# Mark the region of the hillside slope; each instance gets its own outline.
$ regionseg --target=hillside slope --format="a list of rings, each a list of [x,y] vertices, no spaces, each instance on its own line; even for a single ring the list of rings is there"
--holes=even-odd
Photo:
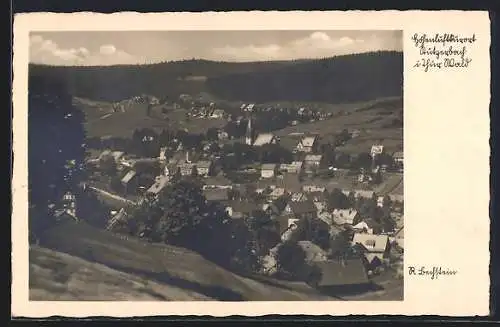
[[[45,232],[40,238],[40,246],[87,260],[93,263],[98,263],[121,273],[135,276],[140,281],[146,279],[151,282],[166,286],[156,293],[165,294],[165,299],[185,300],[189,297],[199,296],[224,301],[245,301],[258,300],[277,301],[335,300],[335,298],[320,295],[313,289],[304,284],[263,282],[237,275],[224,269],[205,259],[196,253],[182,248],[159,244],[150,244],[139,239],[111,233],[107,231],[94,228],[84,223],[65,222]],[[41,269],[34,269],[29,281],[44,278]],[[30,262],[35,264],[40,261],[38,252],[33,252]],[[145,294],[130,292],[128,296],[146,297]],[[53,270],[65,270],[56,264]],[[73,272],[76,280],[81,280],[77,272]],[[50,275],[53,279],[55,275],[45,273],[46,278]],[[117,282],[127,278],[117,277]],[[186,293],[177,293],[180,288]],[[99,264],[95,269],[101,269]],[[100,283],[99,279],[93,283]],[[114,274],[110,272],[107,276]]]
[[[161,99],[168,98],[177,98],[180,93],[197,94],[206,92],[219,99],[258,102],[287,101],[307,101],[333,103],[360,102],[378,98],[402,95],[403,69],[403,55],[399,52],[383,52],[378,52],[349,55],[317,60],[302,60],[278,62],[229,63],[200,60],[193,60],[136,66],[84,67],[54,67],[35,65],[30,65],[30,77],[44,75],[64,79],[69,86],[73,95],[94,100],[116,101],[142,94],[151,94]]]
[[[401,96],[403,88],[403,57],[401,52],[372,52],[311,61],[285,67],[279,67],[273,70],[262,71],[240,74],[225,75],[212,78],[207,81],[207,87],[210,92],[228,100],[237,100],[258,102],[281,101],[303,101],[333,103],[346,103],[367,101],[380,98]]]
[[[94,263],[66,254],[39,247],[33,247],[30,251],[30,301],[80,301],[84,300],[97,301],[119,301],[123,300],[134,301],[142,301],[193,300],[200,301],[213,299],[198,293],[167,285],[129,274],[117,271],[103,265]]]

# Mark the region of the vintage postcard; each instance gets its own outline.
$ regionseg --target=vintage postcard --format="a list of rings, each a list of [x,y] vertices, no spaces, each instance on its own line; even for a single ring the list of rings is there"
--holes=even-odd
[[[14,18],[13,144],[14,158],[12,240],[12,314],[19,317],[160,316],[168,315],[255,316],[272,314],[345,315],[403,314],[460,316],[489,314],[489,174],[490,24],[487,12],[439,11],[255,12],[208,13],[20,14]]]

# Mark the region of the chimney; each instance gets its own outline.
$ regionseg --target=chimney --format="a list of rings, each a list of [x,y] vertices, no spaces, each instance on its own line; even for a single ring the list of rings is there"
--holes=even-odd
[[[185,159],[186,163],[191,163],[189,157],[189,151],[190,150],[186,151],[186,158]]]

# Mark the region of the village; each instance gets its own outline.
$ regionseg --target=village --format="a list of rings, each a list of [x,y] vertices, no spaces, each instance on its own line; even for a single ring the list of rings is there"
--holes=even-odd
[[[390,279],[399,278],[403,266],[404,240],[403,205],[403,150],[388,153],[382,142],[373,145],[364,152],[346,154],[336,150],[358,136],[359,130],[339,130],[335,139],[312,133],[291,133],[285,139],[270,132],[255,132],[253,122],[259,113],[254,110],[255,104],[242,104],[241,114],[228,121],[239,126],[239,134],[230,135],[223,129],[211,129],[205,138],[198,138],[195,143],[188,132],[166,135],[145,130],[135,132],[135,137],[144,151],[127,152],[113,148],[113,144],[103,142],[102,151],[93,151],[93,156],[87,159],[85,168],[90,174],[84,187],[97,193],[110,210],[103,227],[110,231],[123,220],[130,219],[127,210],[146,201],[154,201],[169,184],[180,178],[195,178],[201,182],[205,200],[223,206],[228,217],[234,220],[242,220],[259,212],[264,213],[270,218],[280,239],[270,245],[262,259],[260,274],[274,276],[277,272],[277,251],[284,242],[294,239],[306,254],[306,260],[321,270],[321,278],[314,283],[318,287],[362,287],[378,276],[388,276],[390,270]],[[200,109],[192,108],[192,118],[218,119],[231,116],[211,103]],[[66,194],[61,212],[76,217],[77,200],[73,194]],[[296,126],[298,121],[290,121],[289,125]],[[318,119],[331,118],[317,114]]]

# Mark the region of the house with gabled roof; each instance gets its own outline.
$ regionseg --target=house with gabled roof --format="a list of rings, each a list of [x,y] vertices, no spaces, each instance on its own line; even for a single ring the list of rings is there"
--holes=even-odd
[[[323,162],[323,155],[319,154],[309,154],[305,156],[304,163],[304,169],[305,173],[310,174],[314,172],[321,167],[321,166]]]
[[[358,258],[353,258],[351,259],[342,259],[315,263],[315,266],[319,268],[320,274],[319,278],[313,282],[313,286],[326,292],[331,292],[335,294],[348,294],[365,292],[371,288],[371,283],[364,265],[362,259]]]
[[[262,209],[258,205],[252,202],[248,201],[241,201],[237,200],[235,201],[230,201],[226,206],[226,211],[229,216],[230,217],[236,219],[244,218],[245,217],[249,217],[254,211]]]
[[[318,262],[323,262],[327,261],[327,252],[317,245],[310,241],[298,241],[297,243],[303,250],[305,254],[305,261],[309,263]]]
[[[324,192],[312,192],[307,195],[307,198],[313,201],[318,213],[325,211],[327,208],[327,200],[326,196]]]
[[[290,197],[290,201],[295,202],[307,200],[307,199],[303,193],[301,192],[293,192]]]
[[[197,171],[198,176],[205,177],[209,176],[210,175],[212,171],[213,163],[209,160],[201,160],[197,162],[196,162],[195,166]]]
[[[302,190],[305,192],[311,193],[318,192],[324,192],[326,188],[327,187],[323,186],[312,184],[307,184],[302,186]]]
[[[286,194],[286,190],[284,188],[278,187],[276,187],[272,189],[268,196],[269,196],[269,199],[274,200],[275,200]]]
[[[376,157],[374,156],[378,155],[382,154],[384,150],[384,146],[380,144],[375,144],[373,145],[372,145],[370,153],[372,157]]]
[[[266,144],[275,144],[276,142],[276,137],[271,133],[260,133],[262,134],[258,134],[257,137],[253,143],[253,146],[262,146]]]
[[[207,178],[203,180],[204,184],[203,189],[210,189],[214,188],[227,189],[231,189],[233,188],[233,184],[230,180],[225,177],[221,175],[217,175],[219,176],[207,177]]]
[[[382,230],[382,226],[373,219],[371,218],[366,218],[361,221],[352,227],[354,231],[358,233],[379,234]]]
[[[347,225],[352,225],[359,214],[357,210],[352,208],[346,209],[341,209],[335,208],[332,213],[333,218],[336,224],[340,225],[349,224]]]
[[[396,163],[403,163],[404,159],[404,155],[403,151],[397,151],[393,153],[393,158]]]
[[[299,174],[302,172],[303,166],[303,161],[294,161],[290,163],[285,163],[281,164],[279,169],[282,173],[283,172],[291,174]]]
[[[137,186],[138,177],[136,171],[134,170],[130,170],[125,174],[121,180],[121,182],[125,192],[126,193],[134,192],[136,190]]]
[[[158,196],[161,191],[167,186],[170,179],[168,176],[161,175],[163,176],[158,176],[155,180],[154,184],[146,191],[147,194],[153,196]]]
[[[307,201],[292,202],[292,201],[288,202],[285,208],[284,212],[297,218],[314,219],[317,215],[317,210],[312,200],[305,200]]]
[[[317,144],[317,137],[315,136],[306,136],[301,139],[300,140],[297,145],[295,150],[298,152],[310,153],[314,151]]]
[[[383,263],[385,259],[389,257],[390,249],[390,243],[388,235],[379,235],[363,233],[355,233],[353,237],[352,242],[353,247],[357,248],[364,256],[367,262],[367,266],[371,269]]]
[[[228,190],[226,189],[205,189],[204,191],[203,189],[203,194],[207,202],[220,202],[225,203],[229,201],[229,197]]]
[[[274,177],[277,171],[277,165],[272,163],[261,164],[261,178],[270,178]]]

